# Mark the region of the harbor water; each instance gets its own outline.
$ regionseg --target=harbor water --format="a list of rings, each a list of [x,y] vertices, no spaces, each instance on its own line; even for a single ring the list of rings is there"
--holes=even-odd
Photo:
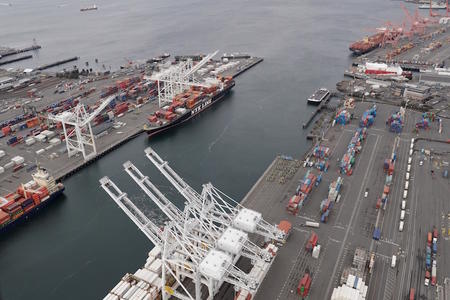
[[[0,45],[20,48],[31,45],[34,38],[43,49],[32,53],[34,58],[10,66],[34,67],[78,55],[81,63],[87,61],[96,68],[114,69],[130,60],[145,59],[167,52],[174,54],[190,54],[210,52],[220,48],[220,53],[240,51],[263,57],[265,61],[238,77],[233,92],[226,99],[182,126],[150,140],[143,134],[65,181],[65,195],[35,218],[0,237],[0,299],[12,300],[31,299],[101,299],[120,279],[126,272],[133,272],[142,265],[152,245],[99,186],[98,179],[106,174],[132,197],[140,199],[143,208],[161,223],[165,220],[122,169],[122,162],[131,160],[180,207],[184,204],[181,198],[144,155],[144,149],[151,145],[189,183],[198,190],[209,181],[235,199],[242,199],[277,153],[300,157],[309,146],[302,125],[314,108],[307,106],[306,99],[319,87],[333,88],[350,62],[348,43],[368,34],[388,20],[400,22],[403,17],[400,2],[392,1],[349,0],[335,1],[316,0],[294,1],[247,0],[211,1],[189,0],[182,1],[164,0],[147,1],[143,0],[99,0],[95,4],[100,8],[96,11],[80,12],[80,8],[92,5],[89,1],[8,0],[12,5],[0,5]],[[99,61],[98,65],[93,64],[96,57]]]

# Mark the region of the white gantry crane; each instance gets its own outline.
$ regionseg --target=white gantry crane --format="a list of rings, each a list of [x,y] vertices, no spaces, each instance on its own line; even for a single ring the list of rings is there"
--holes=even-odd
[[[155,74],[151,76],[151,80],[156,81],[158,86],[158,98],[160,107],[167,103],[172,103],[174,97],[192,86],[202,86],[209,87],[213,83],[217,83],[217,80],[212,81],[211,78],[209,83],[207,82],[201,82],[200,79],[196,78],[195,73],[197,71],[218,53],[218,50],[204,57],[201,61],[194,65],[191,58],[186,59],[185,61],[180,61],[177,65],[172,65],[167,69]]]
[[[168,162],[165,161],[150,147],[144,150],[148,158],[184,197],[191,206],[198,211],[202,219],[208,220],[229,226],[231,226],[249,233],[255,233],[262,236],[267,239],[280,241],[283,242],[285,238],[285,233],[276,226],[269,223],[263,219],[261,213],[255,211],[244,207],[232,199],[216,188],[210,183],[204,185],[202,195],[199,194],[191,187],[169,166]]]
[[[239,258],[241,255],[250,259],[255,263],[258,261],[270,261],[273,257],[267,250],[259,247],[249,240],[247,233],[224,224],[213,222],[203,214],[200,214],[191,204],[187,203],[183,212],[176,207],[171,201],[167,199],[161,191],[149,180],[148,176],[143,175],[141,171],[129,161],[124,163],[124,169],[145,193],[166,215],[174,224],[178,225],[180,231],[185,232],[186,235],[195,233],[197,238],[201,240],[202,244],[211,248],[215,245],[223,251]]]
[[[165,196],[161,197],[160,193],[155,187],[154,194],[149,190],[151,196],[155,203],[162,202],[158,204],[168,216],[178,216],[177,221],[169,221],[162,230],[152,222],[109,178],[103,177],[100,181],[101,186],[126,214],[155,245],[162,249],[162,281],[161,292],[164,300],[174,297],[180,299],[194,299],[198,300],[202,299],[202,284],[208,288],[208,299],[212,299],[224,282],[231,284],[237,289],[244,289],[254,293],[260,283],[234,265],[240,256],[228,253],[213,244],[208,243],[200,236],[209,234],[202,229],[202,224],[195,224],[198,220],[191,218],[188,214],[180,215],[180,211],[171,203],[167,202]],[[186,278],[190,278],[195,287],[194,294],[186,285]],[[168,274],[176,280],[175,286],[166,286]],[[128,161],[124,167],[133,168]]]
[[[112,95],[103,101],[94,112],[90,113],[87,112],[84,104],[79,103],[73,110],[63,112],[57,115],[51,114],[47,115],[49,120],[62,123],[68,155],[70,157],[80,152],[82,153],[84,160],[88,160],[97,154],[95,142],[90,122],[104,109],[108,106],[111,101],[115,99],[116,95]],[[72,126],[71,128],[67,128],[67,125]]]

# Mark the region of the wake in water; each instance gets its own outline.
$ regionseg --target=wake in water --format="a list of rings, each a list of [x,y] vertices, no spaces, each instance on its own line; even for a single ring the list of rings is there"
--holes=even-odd
[[[221,133],[214,141],[210,143],[208,149],[210,153],[212,149],[217,142],[221,140],[221,139],[224,135],[225,133],[228,129],[230,125],[230,123],[228,123],[225,127]]]

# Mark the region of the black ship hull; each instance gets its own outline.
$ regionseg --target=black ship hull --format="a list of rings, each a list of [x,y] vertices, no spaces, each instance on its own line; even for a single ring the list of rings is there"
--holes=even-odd
[[[18,218],[18,219],[10,221],[9,223],[5,224],[0,227],[0,234],[2,234],[7,231],[31,218],[36,215],[40,213],[41,210],[45,208],[52,203],[64,192],[65,187],[62,187],[53,193],[49,195],[49,198],[39,204]]]
[[[154,127],[146,126],[144,127],[144,131],[146,131],[149,137],[159,134],[179,125],[180,125],[194,117],[213,105],[214,104],[221,101],[223,99],[229,94],[231,90],[234,86],[234,82],[226,87],[221,91],[215,95],[209,100],[203,102],[201,106],[197,107],[192,110],[190,110],[176,119],[163,125],[158,127]]]

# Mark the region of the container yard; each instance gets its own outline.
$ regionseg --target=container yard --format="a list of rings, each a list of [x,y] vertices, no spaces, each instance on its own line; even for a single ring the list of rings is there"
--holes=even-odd
[[[402,133],[392,132],[387,124],[398,107],[383,104],[357,103],[351,111],[353,117],[348,124],[336,124],[328,130],[322,141],[317,143],[304,157],[278,156],[241,202],[243,206],[261,213],[269,224],[280,224],[278,228],[287,228],[286,243],[277,244],[277,254],[260,286],[250,299],[298,299],[300,294],[312,299],[349,299],[348,294],[359,295],[366,299],[403,299],[414,289],[414,295],[429,298],[434,297],[444,285],[445,278],[450,276],[448,263],[444,256],[438,256],[439,251],[448,251],[450,232],[450,206],[443,195],[449,192],[445,170],[448,166],[450,145],[434,122],[434,129],[416,133],[415,119],[423,117],[421,112],[402,109]],[[352,172],[342,172],[341,158],[350,150],[359,154],[353,158]],[[127,274],[116,287],[135,276],[143,272],[139,270],[134,275]],[[367,128],[368,122],[359,123],[369,115],[376,116]],[[426,230],[439,237],[427,241]],[[113,288],[105,299],[117,299]],[[156,159],[155,165],[165,166],[162,159]],[[220,292],[216,299],[229,299]],[[449,120],[443,121],[443,128],[450,126]],[[151,254],[144,268],[152,263]],[[167,170],[164,176],[175,176]],[[429,286],[424,283],[429,273]],[[427,265],[426,251],[430,252]],[[127,284],[128,289],[132,286],[139,283]],[[433,175],[430,170],[438,168]],[[157,288],[158,280],[153,286]]]
[[[120,145],[142,133],[149,117],[160,109],[158,98],[158,89],[155,81],[150,79],[152,75],[168,67],[171,63],[170,58],[162,56],[158,59],[151,59],[148,63],[137,65],[112,73],[108,72],[81,76],[78,80],[62,78],[50,73],[37,73],[25,76],[22,72],[0,71],[1,82],[0,87],[0,126],[0,149],[1,153],[0,164],[0,193],[9,193],[15,190],[17,186],[30,180],[31,174],[38,164],[47,170],[59,181],[71,175],[84,166],[89,164]],[[200,71],[199,77],[212,76],[235,77],[260,62],[261,58],[247,56],[243,58],[225,58],[207,62],[204,69]],[[86,143],[84,149],[66,143],[66,139],[75,141],[77,137],[70,124],[66,131],[62,122],[67,111],[75,112],[87,120],[79,129],[83,132],[91,130],[94,142]],[[17,163],[10,161],[18,155],[24,162]],[[83,112],[79,111],[79,104],[84,104]]]

